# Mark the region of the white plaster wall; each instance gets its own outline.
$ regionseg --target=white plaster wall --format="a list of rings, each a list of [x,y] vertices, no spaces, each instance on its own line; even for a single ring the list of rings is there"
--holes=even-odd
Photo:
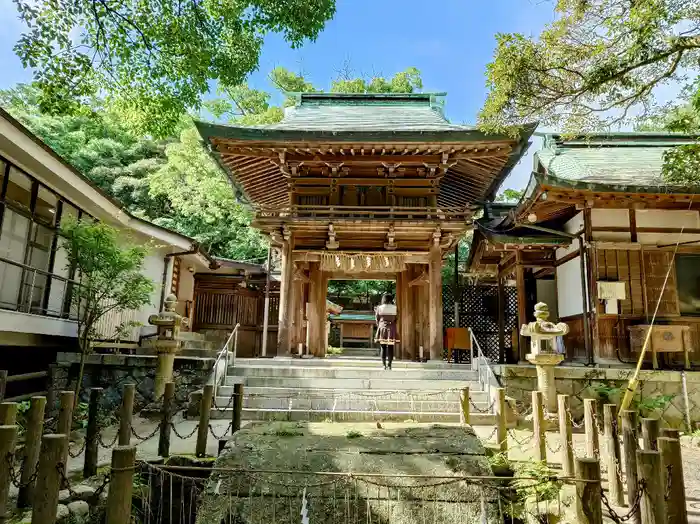
[[[178,303],[176,311],[179,315],[184,315],[185,311],[185,302],[188,300],[193,300],[194,292],[194,274],[187,269],[187,264],[183,262],[181,265],[179,286],[178,293]]]
[[[697,211],[683,210],[670,210],[647,209],[643,210],[636,210],[636,214],[637,228],[653,227],[654,228],[673,228],[700,229],[700,215]],[[700,235],[675,232],[667,232],[650,233],[638,232],[638,242],[648,245],[665,245],[674,244],[678,242],[700,241]]]
[[[631,234],[628,232],[607,232],[595,231],[595,228],[616,227],[630,228],[629,213],[627,209],[591,209],[591,224],[593,229],[592,236],[594,240],[608,241],[627,242],[631,242]]]
[[[0,330],[7,332],[24,333],[70,337],[77,338],[77,322],[64,319],[54,318],[13,311],[4,310],[0,310]]]
[[[579,212],[564,225],[564,229],[567,233],[574,234],[578,233],[583,227],[583,212]]]
[[[559,319],[558,310],[557,286],[555,280],[550,280],[538,279],[536,282],[537,301],[546,303],[548,305],[550,313],[550,320],[555,321]]]

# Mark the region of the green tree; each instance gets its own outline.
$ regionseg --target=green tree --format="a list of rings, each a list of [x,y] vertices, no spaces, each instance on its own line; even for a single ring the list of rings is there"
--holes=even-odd
[[[159,137],[171,135],[186,110],[199,108],[212,80],[223,86],[238,86],[257,66],[265,35],[272,32],[281,34],[292,47],[300,47],[306,39],[314,40],[335,13],[335,0],[248,0],[223,2],[215,0],[147,0],[137,1],[105,0],[15,0],[20,18],[28,28],[14,47],[24,66],[33,68],[34,79],[41,90],[39,100],[42,110],[54,114],[63,114],[79,110],[81,99],[100,92],[106,94],[110,102],[124,111],[135,128]]]
[[[78,337],[81,354],[80,367],[75,393],[75,400],[77,404],[84,373],[85,360],[97,335],[95,328],[100,319],[111,312],[116,313],[138,309],[149,302],[154,286],[153,282],[143,275],[141,271],[147,251],[143,246],[137,246],[122,242],[118,231],[103,222],[68,220],[60,227],[61,245],[67,254],[67,266],[76,270],[77,285],[72,288],[71,302],[77,314]],[[116,335],[135,324],[130,323],[120,326]]]
[[[524,190],[516,190],[511,188],[507,188],[497,195],[495,202],[513,203],[517,203],[522,197],[524,193]]]
[[[683,119],[672,118],[683,113],[677,106],[658,108],[654,91],[662,85],[675,84],[684,88],[683,103],[695,122],[700,109],[700,83],[698,77],[700,58],[700,10],[696,2],[685,0],[557,0],[555,7],[556,20],[548,25],[537,39],[520,34],[498,34],[494,59],[487,67],[488,96],[480,115],[480,126],[488,131],[503,131],[507,126],[536,120],[567,133],[606,129],[652,120],[666,122],[670,129],[687,130]],[[664,175],[669,182],[698,182],[697,171],[692,171],[700,162],[697,158],[700,148],[693,145],[677,148],[668,154]]]
[[[212,253],[239,260],[262,259],[266,257],[267,245],[262,236],[256,230],[249,227],[251,215],[235,198],[234,190],[213,159],[207,154],[194,127],[190,127],[181,132],[180,141],[169,144],[165,151],[167,161],[162,167],[149,175],[149,185],[151,197],[156,198],[164,197],[170,203],[173,213],[156,218],[153,222],[195,238]]]

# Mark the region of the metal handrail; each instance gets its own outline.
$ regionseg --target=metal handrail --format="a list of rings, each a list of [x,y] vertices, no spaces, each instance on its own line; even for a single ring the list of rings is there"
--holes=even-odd
[[[226,358],[224,364],[224,372],[222,376],[223,381],[228,374],[228,369],[230,357],[229,356],[229,346],[232,339],[234,340],[233,355],[233,364],[235,367],[235,362],[237,350],[238,332],[241,323],[237,323],[224,345],[218,354],[212,368],[212,372],[214,376],[213,385],[213,395],[216,399],[216,393],[220,380],[217,375],[219,363],[225,355]]]
[[[490,365],[488,358],[484,354],[479,343],[475,336],[471,327],[468,327],[472,344],[472,356],[471,360],[472,364],[472,369],[476,369],[479,377],[479,381],[486,389],[489,400],[493,400],[491,393],[491,385],[492,381],[500,387],[500,381]],[[479,363],[482,361],[485,363],[487,376],[482,379],[482,372],[483,366]],[[479,362],[474,357],[474,349],[476,349]]]

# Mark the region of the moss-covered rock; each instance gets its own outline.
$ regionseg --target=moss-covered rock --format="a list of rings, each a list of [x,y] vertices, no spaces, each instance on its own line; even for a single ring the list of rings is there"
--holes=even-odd
[[[301,522],[302,501],[305,493],[309,523],[358,522],[391,522],[395,524],[422,522],[445,524],[479,521],[483,498],[488,508],[495,499],[495,492],[483,483],[466,482],[452,477],[491,475],[491,470],[482,445],[471,428],[454,426],[386,424],[381,428],[367,424],[275,423],[249,426],[235,435],[215,464],[215,468],[224,468],[236,471],[214,471],[205,488],[198,512],[198,524],[273,522],[281,524]]]

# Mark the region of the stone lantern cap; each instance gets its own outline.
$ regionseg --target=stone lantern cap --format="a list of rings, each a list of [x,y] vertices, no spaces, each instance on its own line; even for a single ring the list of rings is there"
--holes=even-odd
[[[178,335],[183,322],[183,317],[175,312],[175,308],[177,304],[177,298],[174,294],[170,294],[165,298],[163,310],[159,313],[148,317],[149,324],[157,326],[158,330],[158,337],[156,341],[156,347],[158,352],[176,350],[178,346]]]

